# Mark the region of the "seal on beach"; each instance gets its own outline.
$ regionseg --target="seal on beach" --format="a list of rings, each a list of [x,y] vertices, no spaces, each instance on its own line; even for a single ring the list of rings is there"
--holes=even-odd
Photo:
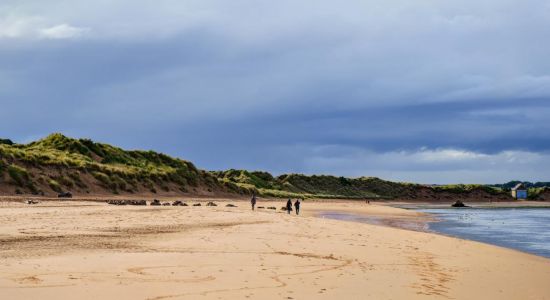
[[[146,200],[108,200],[105,202],[111,205],[131,205],[142,206],[147,205],[147,204]]]

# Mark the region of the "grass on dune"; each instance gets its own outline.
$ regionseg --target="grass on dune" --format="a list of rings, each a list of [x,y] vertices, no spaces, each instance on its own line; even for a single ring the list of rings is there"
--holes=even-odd
[[[435,191],[455,193],[458,194],[463,193],[467,193],[475,190],[480,189],[490,194],[496,195],[497,194],[502,193],[502,189],[485,185],[477,184],[449,184],[451,185],[446,185],[434,186],[433,188]]]
[[[386,181],[371,177],[366,177],[355,179],[340,177],[321,175],[316,175],[310,176],[299,174],[287,174],[275,177],[266,172],[239,170],[232,169],[225,171],[215,171],[211,173],[220,181],[235,191],[241,193],[249,194],[253,191],[260,195],[272,197],[289,198],[339,198],[354,199],[377,198],[389,198],[397,196],[409,188],[407,184],[397,183]]]
[[[199,188],[211,192],[218,191],[240,195],[250,195],[254,193],[261,196],[285,198],[323,198],[376,199],[416,198],[426,191],[433,194],[465,194],[477,191],[499,196],[505,195],[507,191],[504,186],[470,185],[459,184],[455,185],[431,186],[387,181],[374,177],[351,178],[323,175],[286,174],[275,176],[267,172],[242,170],[210,171],[199,170],[190,162],[153,151],[125,150],[111,145],[95,142],[89,139],[75,139],[56,133],[45,138],[28,144],[16,144],[6,139],[0,139],[0,179],[6,178],[20,191],[35,193],[42,193],[41,188],[57,192],[76,189],[86,191],[91,185],[100,187],[113,193],[135,193],[144,189],[153,193],[162,192],[189,192]],[[542,190],[534,187],[530,191],[535,198]]]
[[[24,165],[29,168],[36,168],[51,167],[72,170],[69,174],[89,173],[103,185],[114,192],[123,191],[132,191],[138,182],[148,184],[170,182],[182,187],[199,185],[200,177],[206,174],[200,171],[190,162],[170,157],[164,154],[151,151],[127,151],[110,145],[94,142],[88,139],[76,139],[68,138],[60,134],[53,134],[43,139],[29,144],[17,145],[6,143],[0,143],[0,156],[1,160],[0,171],[7,169],[11,177],[18,186],[24,186],[29,180],[29,176],[25,172],[23,167],[17,165]],[[66,178],[53,179],[58,184],[48,184],[55,191],[60,190],[58,186],[73,187],[78,180]]]

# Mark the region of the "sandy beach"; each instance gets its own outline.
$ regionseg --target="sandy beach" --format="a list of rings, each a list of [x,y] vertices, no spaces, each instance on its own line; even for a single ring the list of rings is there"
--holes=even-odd
[[[382,217],[420,221],[428,217],[416,212],[380,205],[346,202],[326,202],[304,203],[302,216],[288,215],[279,209],[284,202],[259,202],[258,206],[275,206],[277,210],[259,209],[253,213],[245,201],[217,201],[218,207],[192,207],[114,206],[99,202],[65,201],[45,201],[35,205],[4,201],[0,203],[0,299],[335,299],[550,299],[550,260],[512,250],[435,234],[374,225],[324,219],[315,216],[324,211],[348,211]],[[225,207],[228,202],[239,207]]]

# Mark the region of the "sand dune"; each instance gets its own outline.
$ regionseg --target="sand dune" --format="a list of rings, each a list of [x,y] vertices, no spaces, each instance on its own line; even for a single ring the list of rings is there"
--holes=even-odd
[[[247,203],[239,202],[237,208],[217,207],[150,207],[110,206],[100,203],[78,202],[44,202],[34,206],[4,202],[0,207],[0,299],[334,299],[339,297],[343,299],[550,299],[550,260],[498,247],[422,232],[409,231],[386,227],[316,218],[314,213],[323,210],[351,210],[367,214],[388,215],[414,219],[423,217],[416,213],[383,206],[339,203],[304,204],[305,216],[288,215],[279,211],[267,210],[249,211]],[[282,203],[262,203],[262,205],[280,207]]]

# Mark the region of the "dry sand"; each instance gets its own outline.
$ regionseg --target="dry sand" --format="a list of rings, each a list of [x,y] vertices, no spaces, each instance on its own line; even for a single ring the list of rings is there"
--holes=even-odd
[[[323,219],[313,216],[320,211],[351,211],[375,215],[420,220],[424,216],[414,212],[383,206],[354,203],[307,203],[303,204],[304,216],[287,215],[279,210],[283,202],[257,204],[264,207],[277,206],[277,211],[262,209],[252,213],[247,202],[233,202],[240,207],[228,209],[223,202],[217,207],[159,207],[111,206],[102,203],[72,202],[43,202],[33,206],[12,202],[0,202],[0,299],[338,299],[550,299],[550,260],[516,251],[439,235],[380,226]]]

